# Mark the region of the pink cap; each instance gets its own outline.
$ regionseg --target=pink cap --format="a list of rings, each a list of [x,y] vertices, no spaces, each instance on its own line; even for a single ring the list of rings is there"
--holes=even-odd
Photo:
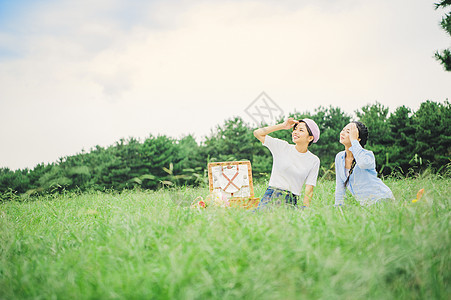
[[[311,119],[306,118],[301,120],[302,121],[304,121],[312,133],[313,137],[314,137],[313,142],[314,143],[316,143],[319,139],[320,135],[320,131],[318,125]]]

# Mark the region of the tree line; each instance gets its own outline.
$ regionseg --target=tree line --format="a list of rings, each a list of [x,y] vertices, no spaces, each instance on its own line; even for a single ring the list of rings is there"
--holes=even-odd
[[[17,194],[32,194],[65,190],[103,190],[112,189],[119,190],[137,187],[148,189],[156,189],[163,186],[186,185],[194,186],[207,183],[207,162],[221,161],[246,160],[251,161],[254,176],[256,180],[269,178],[272,166],[272,157],[268,149],[262,145],[252,134],[258,125],[246,123],[241,117],[234,117],[215,127],[207,137],[199,144],[191,134],[178,139],[162,135],[157,136],[151,135],[143,141],[135,138],[122,139],[107,147],[96,146],[88,152],[83,151],[75,155],[64,157],[53,163],[47,164],[39,164],[32,169],[11,170],[7,168],[0,168],[0,191],[4,198],[12,193]],[[444,103],[424,101],[416,112],[403,105],[390,113],[388,108],[379,103],[369,104],[355,111],[356,119],[366,124],[369,129],[369,138],[366,148],[374,152],[378,171],[382,176],[392,175],[411,176],[427,168],[437,173],[450,174],[451,140],[451,110],[448,99]],[[333,179],[335,175],[333,162],[336,154],[344,149],[339,142],[339,134],[343,127],[354,119],[338,107],[326,107],[320,106],[312,112],[294,112],[280,118],[278,123],[289,117],[300,119],[307,117],[313,119],[318,125],[321,131],[319,142],[310,146],[309,150],[321,159],[320,178]],[[291,131],[284,130],[272,133],[271,136],[291,142]]]

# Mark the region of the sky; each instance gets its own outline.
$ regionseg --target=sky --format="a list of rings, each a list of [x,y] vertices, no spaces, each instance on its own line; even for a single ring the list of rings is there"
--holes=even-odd
[[[257,106],[263,94],[285,114],[293,112],[312,112],[321,105],[338,107],[350,114],[367,104],[381,103],[392,111],[403,104],[417,111],[421,102],[428,100],[442,102],[451,97],[451,72],[446,72],[433,56],[435,51],[451,47],[451,39],[439,25],[444,10],[434,10],[434,1],[422,0],[291,0],[285,1],[269,0],[255,1],[241,0],[193,1],[175,0],[22,0],[8,1],[0,0],[0,166],[12,169],[34,168],[37,164],[56,162],[59,158],[90,150],[97,145],[107,147],[122,138],[134,137],[143,140],[151,135],[163,134],[177,139],[192,133],[199,142],[225,120],[238,116],[251,124],[255,120],[245,112],[248,107]]]

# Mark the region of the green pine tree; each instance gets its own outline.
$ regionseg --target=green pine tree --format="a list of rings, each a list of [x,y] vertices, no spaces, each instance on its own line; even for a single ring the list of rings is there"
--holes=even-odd
[[[436,59],[443,65],[445,70],[447,71],[451,71],[451,49],[444,49],[444,50],[440,52],[438,50],[435,54]],[[447,13],[445,13],[445,15],[442,19],[440,23],[441,27],[451,36],[451,12]],[[451,5],[451,0],[443,0],[439,3],[435,4],[435,9],[441,8],[445,8]]]

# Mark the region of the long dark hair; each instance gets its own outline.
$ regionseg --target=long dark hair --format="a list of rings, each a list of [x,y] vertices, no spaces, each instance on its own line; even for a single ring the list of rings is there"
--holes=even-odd
[[[368,139],[369,131],[368,133],[368,129],[363,123],[356,121],[351,122],[354,123],[355,123],[357,127],[359,134],[360,141],[359,142],[362,147],[363,148],[366,144]],[[345,187],[345,189],[350,179],[350,177],[356,164],[355,158],[354,158],[349,171],[349,174],[344,184]]]

